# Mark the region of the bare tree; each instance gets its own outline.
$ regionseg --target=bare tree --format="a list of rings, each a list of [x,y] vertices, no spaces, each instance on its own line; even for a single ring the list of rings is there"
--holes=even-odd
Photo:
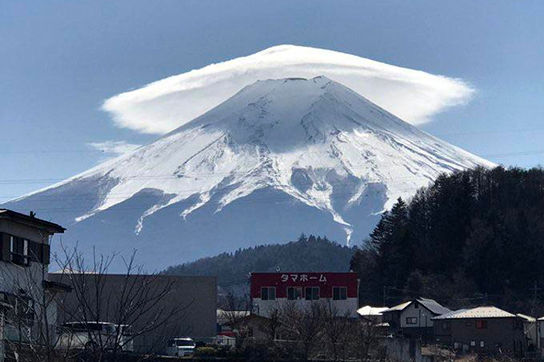
[[[282,327],[281,314],[281,310],[277,308],[273,308],[269,313],[268,317],[263,325],[263,331],[266,335],[269,341],[274,342],[278,337],[278,335]]]
[[[89,265],[77,248],[70,250],[63,248],[63,258],[58,259],[63,271],[54,278],[73,287],[71,293],[63,295],[58,301],[62,308],[62,321],[78,322],[78,328],[83,328],[86,336],[86,347],[93,361],[102,361],[106,358],[115,360],[116,356],[123,351],[131,348],[137,340],[145,340],[146,352],[152,352],[159,343],[164,343],[164,336],[174,336],[187,331],[181,331],[179,323],[183,318],[184,310],[190,305],[181,305],[172,300],[171,293],[175,283],[175,277],[169,277],[157,274],[144,274],[141,266],[135,265],[135,252],[127,259],[122,258],[125,272],[121,274],[107,274],[117,255],[105,256],[94,253]],[[116,327],[106,333],[96,326],[108,322]],[[149,342],[149,335],[155,333],[161,334]]]
[[[236,297],[233,293],[229,292],[225,298],[225,303],[222,315],[226,322],[232,329],[239,329],[242,321],[250,314],[251,308],[251,303],[250,299],[246,294],[242,297]]]
[[[355,321],[352,324],[349,329],[349,339],[348,344],[356,357],[361,360],[366,360],[370,358],[371,352],[378,349],[379,347],[380,328],[374,322],[360,319]]]
[[[336,306],[329,301],[321,304],[322,309],[321,318],[321,327],[323,331],[323,336],[328,346],[329,351],[335,361],[339,359],[339,355],[345,356],[346,349],[352,330],[353,319],[350,317],[348,312],[341,314]]]
[[[289,339],[301,346],[301,355],[304,360],[308,360],[316,350],[322,339],[322,331],[321,327],[323,310],[322,304],[318,302],[314,302],[305,307],[300,307],[295,303],[287,303],[281,308],[280,315],[281,323]]]
[[[290,301],[270,311],[268,316],[260,321],[260,330],[265,333],[267,339],[246,344],[250,348],[245,352],[252,357],[251,348],[254,348],[253,354],[275,358],[301,359],[324,358],[331,360],[367,360],[380,349],[379,337],[380,333],[379,327],[371,322],[351,317],[348,312],[342,314],[332,301],[317,301],[309,303],[299,303],[295,301]],[[266,353],[262,348],[267,348]]]

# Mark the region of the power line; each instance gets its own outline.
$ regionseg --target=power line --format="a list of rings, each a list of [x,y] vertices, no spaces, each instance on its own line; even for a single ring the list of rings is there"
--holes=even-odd
[[[248,171],[236,172],[228,171],[188,173],[173,174],[141,175],[137,175],[118,177],[119,179],[126,180],[181,180],[189,178],[197,180],[212,176],[247,176],[254,173],[255,169],[249,169]],[[70,178],[54,178],[34,179],[30,178],[20,179],[13,178],[9,179],[0,179],[0,184],[27,184],[38,183],[59,182],[67,180]],[[399,177],[395,176],[380,176],[384,178],[389,178],[393,181],[398,180],[405,180],[426,178],[426,176],[409,175],[411,176],[403,176]],[[345,181],[325,180],[327,184],[333,184],[344,185]],[[370,183],[383,181],[381,179],[366,179],[366,181]],[[313,182],[315,183],[319,183],[319,179]],[[83,175],[81,179],[86,178]],[[258,168],[259,165],[253,166]],[[358,176],[363,178],[366,176]],[[270,173],[272,176],[274,173]],[[116,178],[114,176],[110,178]],[[78,180],[75,177],[74,180]]]
[[[458,132],[444,133],[440,133],[436,134],[432,133],[431,134],[437,137],[449,136],[466,135],[470,135],[493,134],[505,134],[516,133],[543,132],[544,128],[540,127],[534,127],[536,128],[514,129],[507,130],[485,131],[472,131]]]
[[[454,132],[444,133],[433,133],[426,131],[430,134],[436,137],[453,136],[478,135],[487,134],[504,134],[523,133],[544,132],[544,128],[540,127],[536,127],[532,128],[513,129],[505,130],[491,130]],[[50,148],[46,149],[37,149],[31,150],[27,149],[23,150],[3,150],[1,154],[14,154],[37,153],[41,154],[46,153],[77,153],[100,154],[114,154],[114,152],[109,152],[98,149],[53,149]]]

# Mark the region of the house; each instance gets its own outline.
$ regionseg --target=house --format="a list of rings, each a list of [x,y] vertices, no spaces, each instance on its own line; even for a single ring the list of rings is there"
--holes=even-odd
[[[236,324],[237,321],[242,319],[250,315],[250,311],[242,310],[226,310],[219,308],[216,311],[216,317],[217,323],[219,327],[228,326],[232,324]]]
[[[444,307],[434,300],[423,298],[419,298],[411,301],[408,301],[383,311],[383,322],[389,323],[390,331],[396,334],[412,338],[419,337],[427,340],[432,338],[434,323],[433,318],[440,315],[451,312],[448,308]]]
[[[356,317],[358,305],[358,291],[359,281],[356,273],[350,272],[339,273],[335,272],[282,272],[280,273],[252,273],[250,279],[250,294],[254,313],[264,317],[269,317],[272,311],[280,309],[288,303],[293,303],[302,308],[316,302],[328,302],[336,311],[338,315]]]
[[[26,215],[10,210],[4,209],[0,209],[0,240],[1,244],[0,251],[1,270],[3,276],[0,280],[0,289],[4,292],[13,293],[18,292],[22,285],[22,279],[26,279],[27,274],[38,275],[47,274],[50,259],[50,246],[49,241],[51,236],[56,233],[62,233],[66,230],[59,225],[43,220],[36,218],[34,214]],[[41,278],[37,283],[41,283],[44,278]]]
[[[282,334],[283,328],[279,321],[252,313],[248,316],[244,317],[240,324],[239,331],[239,336],[242,336],[256,340],[278,339],[282,339]]]
[[[525,319],[500,309],[493,306],[482,306],[476,308],[459,310],[439,316],[433,318],[436,342],[449,346],[464,352],[475,352],[481,354],[505,354],[518,357],[524,356],[528,347],[528,340],[525,335],[524,324]]]
[[[0,317],[3,322],[2,334],[0,338],[3,341],[17,341],[32,342],[38,337],[37,332],[48,328],[50,337],[54,335],[56,329],[55,320],[57,310],[54,303],[42,302],[50,299],[51,294],[61,293],[70,290],[67,286],[50,282],[47,278],[50,261],[50,242],[51,236],[57,233],[62,233],[66,230],[59,225],[37,218],[33,213],[27,215],[6,209],[0,209]]]
[[[251,313],[250,311],[240,310],[225,310],[219,308],[216,312],[217,334],[230,336],[230,333],[234,333],[234,330],[238,329],[240,322],[250,315]]]

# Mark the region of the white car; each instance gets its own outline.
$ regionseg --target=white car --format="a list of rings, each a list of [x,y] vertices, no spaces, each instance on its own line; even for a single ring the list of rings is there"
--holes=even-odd
[[[101,343],[107,349],[112,349],[117,345],[121,351],[133,351],[133,340],[129,333],[129,326],[125,325],[119,325],[109,322],[66,322],[59,329],[60,334],[59,339],[58,348],[63,349],[78,349],[93,348]]]
[[[177,356],[181,357],[186,356],[193,356],[195,349],[196,345],[192,338],[186,337],[181,337],[177,338],[173,338],[169,340],[168,339],[166,353],[169,356]]]

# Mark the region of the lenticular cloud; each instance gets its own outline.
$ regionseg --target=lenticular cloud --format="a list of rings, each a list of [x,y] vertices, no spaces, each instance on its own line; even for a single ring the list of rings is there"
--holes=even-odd
[[[164,134],[184,124],[224,101],[242,88],[259,80],[293,77],[308,78],[323,75],[343,84],[402,119],[415,125],[428,122],[433,115],[448,107],[465,103],[474,91],[461,80],[381,63],[357,56],[329,50],[291,45],[279,45],[251,55],[211,65],[157,81],[135,90],[119,94],[104,101],[103,109],[111,113],[117,126],[132,129],[143,133]]]

